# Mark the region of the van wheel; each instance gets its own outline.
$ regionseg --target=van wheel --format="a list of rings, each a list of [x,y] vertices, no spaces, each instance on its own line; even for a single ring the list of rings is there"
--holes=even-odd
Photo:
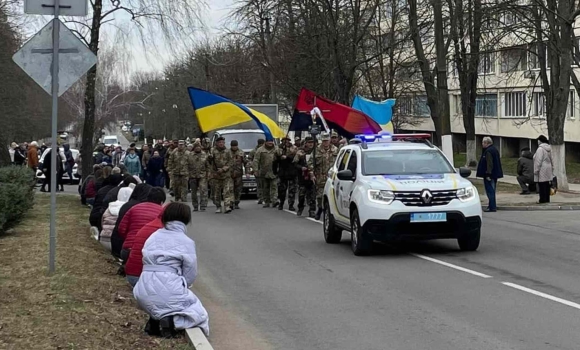
[[[324,236],[326,243],[331,244],[335,244],[340,243],[342,235],[342,230],[335,223],[334,218],[331,214],[329,204],[326,198],[324,202],[323,221],[323,226]]]
[[[368,255],[370,252],[372,244],[372,240],[367,237],[367,233],[361,225],[357,209],[354,209],[351,215],[351,247],[353,252],[355,256],[361,256]]]
[[[480,243],[481,229],[477,229],[477,230],[472,231],[464,235],[460,238],[458,238],[458,244],[461,250],[464,251],[476,251],[478,248]]]

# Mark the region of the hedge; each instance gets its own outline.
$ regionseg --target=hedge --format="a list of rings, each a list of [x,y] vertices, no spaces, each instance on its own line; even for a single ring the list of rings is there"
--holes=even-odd
[[[31,169],[19,166],[0,167],[0,233],[1,233],[12,227],[19,222],[27,211],[32,208],[34,200],[34,196],[35,174]]]

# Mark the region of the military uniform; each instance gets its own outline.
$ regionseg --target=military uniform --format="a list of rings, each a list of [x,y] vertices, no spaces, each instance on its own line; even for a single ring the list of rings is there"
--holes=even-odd
[[[164,161],[164,165],[167,170],[167,187],[169,190],[174,192],[173,187],[173,182],[172,165],[171,154],[178,148],[173,148],[169,147],[167,150]]]
[[[243,187],[243,178],[244,170],[247,165],[246,157],[243,151],[239,149],[235,151],[230,149],[231,154],[232,158],[233,164],[231,175],[233,183],[234,201],[235,207],[238,208],[241,199],[241,195]]]
[[[317,148],[315,157],[309,159],[308,164],[309,171],[313,172],[316,179],[316,199],[318,207],[318,211],[317,216],[320,216],[323,206],[323,194],[328,172],[335,162],[338,152],[338,148],[330,144],[326,150],[322,144]],[[314,159],[316,164],[314,167]]]
[[[277,150],[275,146],[268,148],[264,145],[257,150],[254,157],[253,166],[254,172],[261,178],[262,186],[262,198],[264,202],[264,207],[269,207],[273,202],[277,201],[277,185],[276,176],[274,173],[274,163]]]
[[[296,181],[297,178],[296,173],[296,168],[293,163],[296,152],[296,148],[292,146],[287,147],[283,145],[276,151],[276,162],[274,168],[277,169],[277,174],[279,178],[278,187],[278,191],[279,209],[282,210],[286,199],[286,193],[288,193],[288,198],[289,210],[293,211],[295,210],[294,206],[297,186]]]
[[[194,211],[197,211],[199,207],[203,212],[207,206],[208,194],[207,178],[208,170],[207,154],[203,151],[195,152],[195,146],[194,151],[190,152],[189,163],[189,181],[192,197],[192,203]],[[198,190],[199,192],[199,202],[198,199]]]
[[[259,203],[260,205],[263,201],[262,188],[262,180],[258,173],[256,172],[254,167],[254,174],[256,182],[257,188],[258,205]],[[253,167],[253,162],[255,158],[255,155],[257,151],[262,145],[258,145],[249,153],[248,158],[252,165]]]
[[[298,174],[299,193],[298,194],[298,210],[297,215],[301,215],[305,205],[305,200],[309,207],[309,215],[314,218],[316,207],[316,202],[314,182],[313,182],[308,170],[308,161],[312,155],[312,150],[307,150],[305,148],[298,150],[293,160],[294,165]]]
[[[181,151],[178,147],[170,154],[168,165],[172,175],[172,188],[174,192],[175,201],[187,201],[189,171],[189,152],[185,148]],[[180,141],[180,145],[184,147],[182,141]]]
[[[218,208],[218,212],[221,208],[221,200],[223,195],[226,212],[230,211],[234,201],[233,194],[233,184],[231,176],[231,170],[233,163],[230,150],[226,148],[220,149],[216,147],[212,149],[210,156],[210,167],[212,171],[212,176],[214,183],[212,190],[212,194],[214,198],[214,202]]]

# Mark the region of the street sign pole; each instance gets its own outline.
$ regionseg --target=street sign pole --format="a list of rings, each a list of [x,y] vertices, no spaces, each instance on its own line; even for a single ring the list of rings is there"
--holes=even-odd
[[[53,33],[52,84],[52,131],[51,172],[51,199],[50,228],[49,239],[49,274],[54,274],[56,267],[56,201],[57,177],[54,172],[57,168],[57,155],[59,151],[59,146],[57,142],[58,103],[59,91],[59,53],[60,31],[59,11],[60,7],[60,0],[54,0],[54,18]]]

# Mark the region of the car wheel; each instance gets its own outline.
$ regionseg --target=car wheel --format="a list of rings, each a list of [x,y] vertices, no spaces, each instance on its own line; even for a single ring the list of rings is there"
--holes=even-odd
[[[461,250],[464,251],[476,251],[478,248],[480,243],[481,229],[477,229],[466,234],[459,238],[458,239],[458,244]]]
[[[330,211],[330,207],[328,202],[325,198],[323,216],[323,227],[325,242],[331,244],[335,244],[340,243],[342,235],[342,229],[336,226],[334,219]]]
[[[368,238],[364,229],[361,225],[357,209],[354,209],[351,215],[351,246],[353,253],[357,256],[362,256],[367,255],[370,253],[372,242],[372,240]]]

